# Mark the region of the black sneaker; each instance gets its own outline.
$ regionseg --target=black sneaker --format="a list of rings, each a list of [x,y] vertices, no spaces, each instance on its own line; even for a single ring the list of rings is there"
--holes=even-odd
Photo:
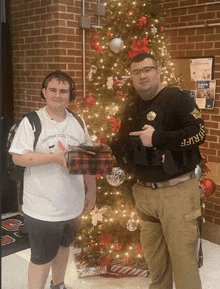
[[[28,233],[25,227],[26,226],[20,226],[18,230],[15,234],[16,236],[26,238],[28,237]]]
[[[50,289],[67,289],[64,284],[64,282],[61,283],[54,286],[52,281],[51,280]]]

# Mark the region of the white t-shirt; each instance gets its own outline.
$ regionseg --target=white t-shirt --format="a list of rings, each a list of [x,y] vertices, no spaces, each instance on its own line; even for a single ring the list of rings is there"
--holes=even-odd
[[[80,215],[84,207],[85,193],[83,175],[69,175],[67,171],[57,164],[49,164],[38,166],[25,168],[24,179],[23,204],[22,209],[24,213],[34,218],[47,221],[62,221],[72,219]],[[66,110],[66,116],[65,120],[61,122],[57,122],[51,119],[44,108],[37,111],[41,121],[42,129],[34,152],[43,153],[52,153],[61,152],[58,142],[60,141],[66,149],[70,146],[76,146],[82,144],[91,145],[91,141],[88,133],[86,129],[86,133],[73,115]],[[24,154],[33,150],[34,134],[30,123],[28,119],[24,118],[21,122],[15,135],[9,151],[11,153]]]

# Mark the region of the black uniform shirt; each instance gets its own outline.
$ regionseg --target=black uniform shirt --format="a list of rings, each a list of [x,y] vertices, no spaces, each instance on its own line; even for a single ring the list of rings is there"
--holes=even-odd
[[[147,182],[158,182],[168,180],[194,170],[200,160],[199,145],[205,141],[205,128],[201,113],[193,98],[187,95],[178,88],[170,88],[166,87],[159,92],[152,100],[146,101],[139,98],[129,103],[125,109],[119,133],[111,145],[114,154],[118,162],[118,165],[130,172],[135,173],[136,177],[141,180]],[[139,137],[129,137],[129,133],[133,131],[140,131],[145,124],[153,126],[155,130],[152,137],[153,148],[144,147]]]

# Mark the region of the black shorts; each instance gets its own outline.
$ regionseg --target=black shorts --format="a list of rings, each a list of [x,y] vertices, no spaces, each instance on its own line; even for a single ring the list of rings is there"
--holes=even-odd
[[[35,264],[44,264],[48,263],[53,260],[56,256],[58,252],[59,247],[61,246],[65,247],[69,247],[75,238],[79,230],[80,224],[80,219],[76,218],[72,220],[66,221],[52,222],[39,220],[31,217],[24,214],[24,224],[27,230],[29,237],[31,252],[31,262]]]

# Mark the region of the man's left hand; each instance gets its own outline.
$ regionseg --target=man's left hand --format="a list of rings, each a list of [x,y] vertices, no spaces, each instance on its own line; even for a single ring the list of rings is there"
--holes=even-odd
[[[128,135],[135,136],[139,136],[144,146],[150,147],[154,146],[152,144],[152,137],[153,133],[155,130],[152,126],[148,125],[144,125],[143,130],[141,131],[132,132]]]

